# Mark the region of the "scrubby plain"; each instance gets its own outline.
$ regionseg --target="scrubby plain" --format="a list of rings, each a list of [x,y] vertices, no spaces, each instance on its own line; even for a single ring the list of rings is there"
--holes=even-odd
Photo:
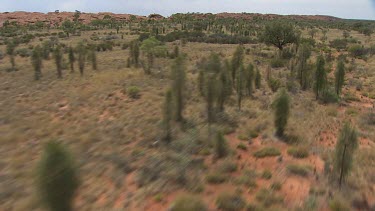
[[[71,20],[49,27],[44,22],[28,25],[6,22],[0,30],[0,203],[0,210],[45,210],[43,199],[37,186],[38,165],[46,145],[52,141],[62,144],[69,150],[76,165],[79,185],[73,201],[73,210],[295,210],[369,210],[375,208],[375,53],[374,21],[293,19],[287,17],[246,19],[239,17],[216,17],[212,15],[177,14],[167,19],[151,17],[139,20],[133,16],[127,20],[117,20],[110,17],[87,24],[79,23],[79,13],[71,16]],[[341,183],[337,157],[339,143],[347,141],[342,135],[345,122],[355,129],[359,147],[353,149],[352,167]],[[276,25],[293,28],[297,37],[281,49],[267,43],[262,35],[267,29]],[[36,80],[31,52],[37,45],[41,45],[41,77]],[[286,111],[277,107],[283,94],[287,95],[289,113],[285,127],[275,127],[276,117],[282,122]],[[321,69],[326,76],[320,96],[316,91],[319,65],[316,59],[320,56],[324,61]],[[224,89],[216,84],[216,74],[228,74],[229,88]],[[342,87],[337,92],[340,81],[337,77],[339,60],[344,62],[345,74]],[[62,59],[61,63],[62,75],[58,75],[56,61],[56,45],[61,47]],[[80,74],[79,61],[80,43],[85,50],[84,71]],[[73,73],[69,61],[69,47],[73,48],[75,59]],[[182,103],[182,119],[176,117],[178,103]],[[223,109],[217,108],[217,99],[224,96]],[[303,57],[302,46],[307,46],[311,55]],[[253,65],[253,74],[246,75],[249,63]],[[10,43],[16,43],[14,52],[8,52]],[[182,85],[182,102],[176,95]],[[14,56],[16,65],[13,69],[10,61]],[[244,77],[231,77],[234,71]],[[96,54],[96,71],[92,63]],[[135,61],[138,47],[139,62]],[[243,59],[232,59],[241,54]]]

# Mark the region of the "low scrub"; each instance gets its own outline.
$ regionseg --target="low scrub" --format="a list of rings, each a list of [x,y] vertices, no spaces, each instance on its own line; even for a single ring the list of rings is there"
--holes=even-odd
[[[185,196],[181,196],[176,199],[168,210],[173,211],[204,211],[208,210],[206,205],[205,204],[202,200],[202,199],[196,196],[188,195],[183,195]]]
[[[308,148],[302,147],[292,147],[288,149],[287,152],[289,155],[295,158],[304,158],[308,157],[309,153],[307,149]]]
[[[289,173],[305,177],[309,174],[310,170],[310,166],[300,165],[296,164],[292,164],[287,166],[287,169]]]
[[[225,174],[218,172],[215,172],[208,174],[205,179],[207,183],[214,184],[218,184],[226,182],[228,178]]]
[[[253,154],[255,157],[260,158],[276,156],[282,155],[281,154],[280,152],[279,149],[272,147],[266,147],[262,149],[257,151]]]
[[[220,210],[225,211],[235,211],[242,210],[246,205],[246,203],[243,198],[239,195],[237,194],[223,193],[219,195],[216,201],[217,208]]]

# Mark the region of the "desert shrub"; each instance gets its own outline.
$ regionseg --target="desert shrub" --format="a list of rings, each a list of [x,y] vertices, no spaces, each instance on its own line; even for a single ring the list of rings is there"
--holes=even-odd
[[[243,175],[241,175],[237,177],[233,180],[233,183],[237,185],[245,185],[247,187],[253,188],[257,187],[256,180],[257,175],[255,171],[244,170],[242,174]]]
[[[264,170],[261,176],[262,178],[268,180],[272,178],[272,172],[269,170]]]
[[[324,92],[323,93],[321,97],[320,98],[321,101],[326,104],[333,103],[337,103],[339,101],[339,97],[335,91],[334,89],[330,88],[328,89]]]
[[[30,50],[26,48],[21,48],[16,50],[16,54],[22,57],[27,57],[31,56],[31,52],[32,54],[31,50]]]
[[[281,81],[278,79],[274,78],[270,78],[268,81],[268,84],[272,91],[275,92],[281,87]]]
[[[265,147],[257,151],[253,154],[255,157],[260,158],[275,156],[279,156],[281,154],[279,150],[280,149],[278,149],[274,147]]]
[[[272,190],[277,190],[275,191],[281,190],[282,186],[283,185],[279,182],[273,182],[270,187]]]
[[[363,46],[359,45],[353,45],[348,48],[348,53],[349,51],[350,55],[356,58],[363,58],[367,53],[367,51]]]
[[[45,146],[44,152],[38,167],[38,175],[37,179],[38,189],[43,203],[47,206],[49,210],[60,211],[68,211],[73,210],[72,203],[74,196],[79,184],[77,172],[76,167],[69,152],[60,144],[56,142],[48,142]]]
[[[255,197],[257,201],[258,201],[266,208],[271,206],[275,204],[282,203],[284,198],[276,196],[273,192],[264,188],[262,188],[257,192]]]
[[[333,48],[337,49],[338,50],[344,50],[348,47],[347,46],[348,43],[346,39],[335,39],[332,41],[330,41],[330,47]]]
[[[287,166],[287,169],[289,173],[305,177],[306,176],[307,176],[310,170],[310,167],[308,166],[295,164],[291,164]]]
[[[176,199],[168,210],[173,211],[204,211],[208,210],[206,205],[205,204],[202,200],[202,199],[196,196],[188,195],[183,195],[185,196],[181,196]]]
[[[211,184],[218,184],[223,183],[227,181],[228,177],[220,172],[214,172],[207,174],[205,178],[206,182],[207,182]]]
[[[216,200],[216,202],[217,208],[223,211],[236,211],[241,210],[245,207],[246,203],[244,200],[240,195],[232,193],[221,193]]]
[[[275,58],[271,60],[270,63],[271,67],[274,68],[279,68],[284,67],[284,61],[282,59],[278,58]]]
[[[135,86],[130,86],[132,87],[128,87],[127,92],[127,93],[130,98],[136,99],[140,97],[140,90],[139,88]]]
[[[235,172],[237,169],[237,164],[235,162],[228,160],[226,160],[222,162],[219,167],[219,171],[222,173],[228,173]]]
[[[227,141],[224,136],[223,136],[221,132],[219,132],[216,134],[215,145],[215,154],[217,158],[221,158],[226,156],[228,153],[228,146]]]
[[[335,198],[329,202],[329,207],[331,211],[349,211],[351,210],[349,205],[344,200],[340,198]]]
[[[237,145],[237,148],[245,151],[247,150],[247,146],[243,143],[241,143]]]
[[[375,125],[375,113],[373,112],[369,112],[371,113],[364,114],[362,117],[362,119],[365,124],[371,125]]]
[[[308,148],[302,147],[292,147],[287,150],[287,153],[295,158],[304,158],[308,157],[309,153],[307,149]]]
[[[301,38],[300,40],[300,44],[306,44],[312,47],[315,47],[316,43],[315,39],[309,38]]]
[[[287,124],[289,116],[290,108],[290,99],[285,89],[282,89],[278,94],[278,95],[274,100],[272,106],[273,104],[274,112],[274,123],[276,128],[276,132],[277,136],[282,137],[283,137],[285,128]]]

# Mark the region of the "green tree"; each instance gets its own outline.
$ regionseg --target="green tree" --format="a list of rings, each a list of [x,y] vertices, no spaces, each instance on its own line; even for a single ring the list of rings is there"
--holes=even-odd
[[[148,64],[147,63],[147,67],[144,68],[146,74],[151,74],[151,71],[153,64],[155,53],[155,51],[156,47],[161,45],[161,42],[154,37],[149,37],[149,38],[144,40],[141,45],[140,49],[143,51],[147,58]]]
[[[198,88],[200,95],[204,97],[205,95],[205,74],[204,70],[200,70],[198,74]]]
[[[84,73],[85,64],[86,60],[86,56],[87,52],[85,45],[81,42],[77,45],[78,59],[78,61],[80,74],[82,77]]]
[[[244,75],[244,79],[246,90],[246,94],[249,96],[251,96],[253,91],[254,77],[255,73],[254,72],[254,66],[251,64],[249,64],[245,70]]]
[[[139,59],[140,51],[139,42],[136,40],[135,40],[130,43],[130,57],[133,65],[135,65],[136,69],[139,65]]]
[[[260,40],[266,44],[269,45],[273,45],[278,48],[279,48],[280,51],[283,50],[284,46],[288,44],[295,43],[297,43],[299,38],[299,32],[290,24],[278,21],[276,21],[266,25],[264,32],[260,35]]]
[[[302,44],[299,48],[297,54],[297,63],[296,67],[298,74],[298,76],[302,90],[306,90],[308,86],[309,74],[308,75],[309,67],[307,61],[311,55],[311,51],[310,47],[306,44]]]
[[[17,45],[16,44],[13,40],[8,42],[7,43],[6,50],[8,57],[9,55],[11,65],[11,69],[12,71],[16,71],[15,62],[15,49]]]
[[[75,33],[76,29],[75,30],[75,25],[72,21],[68,20],[64,20],[66,21],[62,22],[61,27],[63,31],[64,31],[68,38],[70,35],[71,34]]]
[[[245,69],[242,64],[238,71],[236,83],[237,101],[238,109],[241,110],[242,100],[244,93],[245,86],[244,75]]]
[[[62,78],[62,64],[63,54],[61,48],[61,46],[59,45],[57,45],[54,51],[54,58],[56,66],[57,74],[58,78]]]
[[[318,99],[321,94],[325,91],[326,81],[327,79],[325,67],[325,61],[323,56],[321,55],[319,56],[318,56],[316,64],[316,70],[315,85],[316,99]]]
[[[279,93],[277,97],[275,99],[273,103],[274,111],[274,122],[276,129],[276,135],[280,137],[284,136],[284,131],[286,127],[288,121],[290,109],[290,100],[288,95],[284,88]]]
[[[355,151],[358,147],[358,136],[356,130],[349,123],[345,123],[340,133],[335,149],[335,155],[334,170],[338,175],[339,173],[339,184],[341,188],[341,186],[343,181],[348,175],[352,167],[354,153]]]
[[[256,68],[255,81],[255,85],[256,89],[260,89],[261,85],[261,74],[258,68]]]
[[[69,54],[68,52],[69,61],[71,72],[72,74],[74,71],[74,64],[75,60],[74,49],[71,47],[69,47]]]
[[[185,56],[181,55],[175,59],[172,65],[171,71],[172,85],[172,95],[174,103],[175,108],[174,109],[175,112],[174,117],[175,121],[179,122],[183,122],[183,118],[182,114],[184,107],[184,95],[185,87],[186,73]]]
[[[215,150],[215,157],[218,159],[225,157],[228,153],[228,146],[227,141],[221,132],[217,132],[215,142],[215,146],[214,144]]]
[[[235,81],[237,77],[236,78],[236,73],[239,69],[241,66],[243,62],[244,56],[244,51],[243,46],[239,45],[236,49],[232,58],[231,62],[232,80],[233,85],[235,85]]]
[[[171,90],[167,90],[163,107],[163,122],[162,122],[164,130],[164,138],[165,142],[169,143],[170,142],[172,138],[171,129],[171,122],[173,115],[172,111],[173,111],[172,91]]]
[[[224,110],[224,106],[225,102],[229,99],[231,94],[232,94],[232,86],[231,82],[230,75],[229,71],[224,68],[223,68],[219,74],[218,78],[217,87],[217,109],[219,112],[223,112]]]
[[[341,92],[342,88],[344,84],[345,76],[345,65],[343,59],[339,59],[337,66],[337,68],[335,74],[335,87],[337,95],[339,96]]]
[[[206,102],[207,120],[208,124],[209,125],[214,122],[214,117],[215,113],[214,108],[214,104],[216,96],[216,83],[215,76],[211,74],[206,77],[206,84],[205,88],[206,88],[205,94]]]
[[[73,210],[72,203],[77,189],[79,185],[79,181],[77,173],[76,167],[70,154],[61,144],[51,141],[53,142],[48,142],[45,146],[43,154],[38,166],[37,175],[37,183],[39,192],[42,200],[48,209],[52,211],[69,211]]]
[[[42,60],[41,49],[40,45],[36,45],[38,46],[35,46],[32,52],[31,59],[35,74],[34,73],[35,80],[39,80],[42,74],[41,75]]]
[[[93,70],[97,70],[97,59],[96,52],[95,48],[90,48],[89,55],[89,57],[88,57],[90,60],[92,64],[92,68]]]

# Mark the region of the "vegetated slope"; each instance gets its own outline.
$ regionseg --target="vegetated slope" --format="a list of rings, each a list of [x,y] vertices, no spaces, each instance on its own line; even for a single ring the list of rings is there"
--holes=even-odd
[[[5,21],[15,21],[22,25],[27,24],[34,24],[37,22],[41,22],[52,25],[59,25],[65,20],[73,20],[75,12],[51,12],[47,13],[31,12],[15,11],[17,12],[8,12],[0,13],[0,28]],[[330,21],[338,21],[343,19],[330,16],[312,15],[284,15],[268,14],[246,13],[220,13],[216,14],[206,13],[208,14],[193,13],[192,16],[198,19],[204,19],[208,17],[212,16],[219,19],[222,18],[231,18],[249,20],[258,19],[262,19],[266,20],[271,19],[276,19],[283,18],[293,20],[307,20]],[[117,14],[109,12],[92,13],[88,13],[82,12],[78,20],[83,23],[89,23],[94,20],[98,20],[103,19],[107,14],[118,21],[129,21],[133,15],[129,14]],[[152,14],[147,17],[143,16],[134,15],[135,18],[140,20],[151,19],[155,19],[157,20],[165,18],[163,16],[156,14]]]

